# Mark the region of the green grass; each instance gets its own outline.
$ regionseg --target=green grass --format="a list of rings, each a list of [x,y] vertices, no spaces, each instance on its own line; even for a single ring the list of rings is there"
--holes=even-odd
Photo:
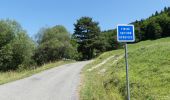
[[[40,72],[51,68],[57,67],[57,66],[65,64],[75,62],[73,61],[69,60],[71,61],[58,61],[51,63],[45,64],[42,66],[35,69],[30,69],[19,71],[14,71],[4,72],[0,72],[0,84],[8,83],[9,82],[24,78]]]
[[[130,84],[131,100],[170,100],[170,38],[161,38],[163,39],[156,40],[150,41],[152,40],[144,41],[139,43],[133,44],[129,44],[128,47],[129,74]],[[126,100],[126,79],[125,66],[124,57],[113,64],[114,58],[111,59],[106,63],[104,65],[97,68],[92,71],[89,72],[88,69],[94,66],[102,61],[107,58],[113,55],[120,55],[118,56],[124,55],[124,49],[120,49],[122,50],[117,50],[109,52],[107,52],[103,54],[99,57],[95,59],[95,61],[87,65],[83,70],[83,84],[81,87],[81,94],[80,96],[81,100]],[[106,70],[105,71],[101,73],[101,72],[104,68]]]

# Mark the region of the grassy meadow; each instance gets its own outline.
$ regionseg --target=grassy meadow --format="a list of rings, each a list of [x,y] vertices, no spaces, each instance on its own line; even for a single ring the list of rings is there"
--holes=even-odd
[[[131,96],[131,100],[170,100],[170,38],[161,38],[163,39],[153,40],[149,40],[141,42],[134,44],[128,44],[128,52],[129,72],[130,88]],[[87,65],[83,70],[83,75],[82,73],[83,81],[82,79],[83,84],[81,87],[80,99],[83,100],[126,100],[126,79],[125,66],[124,53],[124,49],[119,49],[121,50],[116,50],[104,53],[93,61],[93,62]],[[109,57],[115,55],[114,57],[113,57],[104,64],[90,71],[89,70]],[[121,59],[116,59],[119,58]],[[117,60],[116,62],[114,61]]]

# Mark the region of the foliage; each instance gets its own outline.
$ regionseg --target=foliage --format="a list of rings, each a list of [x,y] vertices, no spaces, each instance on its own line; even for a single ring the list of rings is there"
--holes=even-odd
[[[75,30],[73,35],[73,39],[76,40],[77,44],[78,42],[78,52],[82,54],[82,59],[90,59],[94,57],[95,56],[95,52],[94,52],[96,48],[95,49],[96,40],[98,40],[100,32],[100,27],[99,27],[97,22],[93,21],[92,18],[88,17],[82,17],[73,25],[75,26],[74,30]]]
[[[42,64],[53,61],[61,59],[68,59],[72,58],[72,57],[76,51],[75,49],[70,42],[71,40],[70,41],[70,36],[66,29],[62,26],[58,25],[56,26],[55,26],[51,28],[46,28],[45,30],[45,28],[40,30],[37,37],[38,37],[37,42],[38,40],[38,46],[36,52],[35,50],[35,54],[33,58],[34,58],[37,63],[38,64]]]
[[[97,45],[98,48],[102,48],[100,49],[98,50],[107,51],[114,50],[118,49],[122,47],[120,42],[119,44],[117,41],[117,34],[116,30],[107,30],[109,31],[105,31],[101,32],[100,36],[99,37],[99,41],[100,45]]]
[[[33,64],[33,62],[31,58],[33,54],[34,47],[34,43],[33,42],[26,34],[26,33],[16,21],[8,20],[1,20],[0,23],[0,70],[3,71],[11,70],[15,70],[19,68],[28,67]]]
[[[144,40],[151,39],[157,39],[163,37],[169,37],[170,35],[170,16],[169,11],[170,13],[170,7],[167,8],[166,6],[163,11],[160,12],[160,13],[156,11],[155,14],[154,14],[150,17],[144,20],[145,19],[139,20],[141,21],[136,21],[131,24],[134,24],[135,25],[136,41],[137,42]]]
[[[154,21],[153,21],[149,23],[146,28],[146,32],[145,35],[146,33],[146,38],[149,39],[156,39],[161,37],[161,34],[162,30],[159,24]]]

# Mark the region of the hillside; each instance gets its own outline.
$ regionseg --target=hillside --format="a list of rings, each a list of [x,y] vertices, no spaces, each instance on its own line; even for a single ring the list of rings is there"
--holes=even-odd
[[[170,37],[170,7],[166,7],[159,12],[157,11],[153,14],[147,18],[135,21],[130,23],[131,25],[132,23],[135,27],[135,41],[136,43],[142,41],[158,39],[168,37]],[[102,52],[118,49],[123,47],[122,46],[120,42],[119,44],[117,41],[117,30],[116,28],[114,29],[102,31],[100,35],[98,40],[100,45],[97,45],[98,49]]]
[[[135,25],[136,41],[137,42],[150,39],[157,39],[163,37],[169,37],[170,35],[170,7],[166,7],[160,12],[156,11],[155,14],[153,14],[149,17],[145,19],[137,20],[135,20],[137,21],[130,23]]]
[[[154,40],[150,40],[144,41],[134,44],[130,44],[128,45],[129,63],[129,73],[130,85],[131,99],[134,100],[169,100],[170,98],[170,43],[170,38],[161,38],[163,39]],[[102,55],[97,58],[96,58],[94,62],[86,66],[83,71],[83,84],[81,87],[81,100],[124,100],[126,97],[126,92],[125,81],[126,83],[125,75],[124,50],[125,49],[119,49],[121,50],[116,50],[108,52],[103,53]],[[108,59],[107,60],[106,62],[100,63],[105,60]]]

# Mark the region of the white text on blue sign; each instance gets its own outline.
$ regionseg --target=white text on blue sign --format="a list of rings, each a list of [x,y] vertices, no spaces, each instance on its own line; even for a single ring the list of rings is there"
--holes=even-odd
[[[117,28],[117,38],[118,42],[134,42],[135,40],[134,30],[134,26],[132,25],[118,25]]]

